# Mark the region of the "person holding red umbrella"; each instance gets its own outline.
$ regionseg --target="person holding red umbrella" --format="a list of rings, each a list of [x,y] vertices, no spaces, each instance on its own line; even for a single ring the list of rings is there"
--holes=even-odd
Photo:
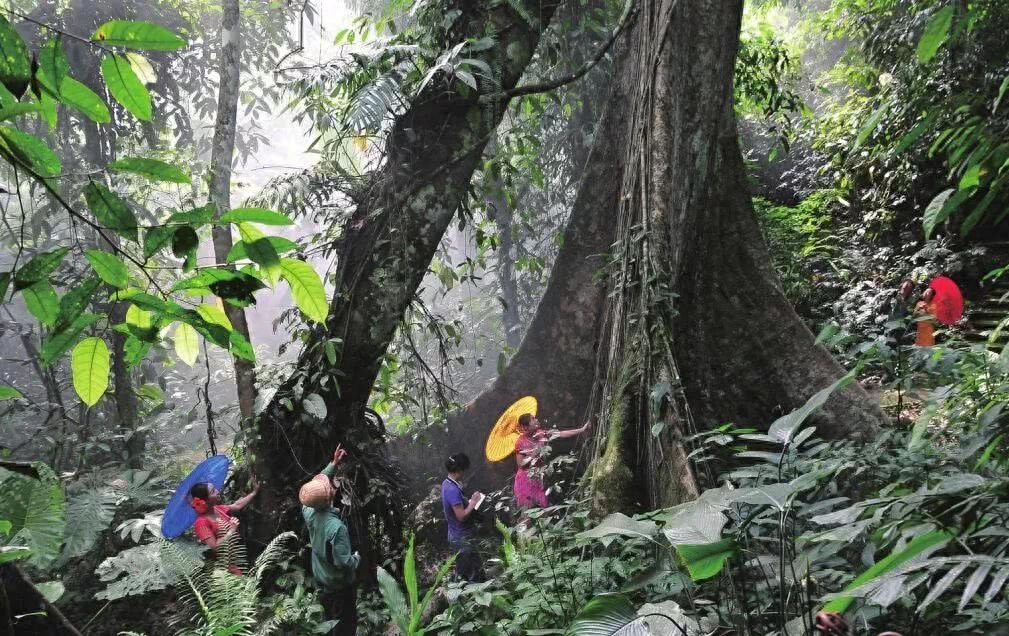
[[[916,346],[933,346],[935,342],[934,334],[935,328],[935,320],[949,327],[959,321],[963,314],[964,304],[962,293],[954,281],[945,276],[938,276],[930,282],[928,287],[915,307],[915,315],[928,317],[917,322],[917,331]]]

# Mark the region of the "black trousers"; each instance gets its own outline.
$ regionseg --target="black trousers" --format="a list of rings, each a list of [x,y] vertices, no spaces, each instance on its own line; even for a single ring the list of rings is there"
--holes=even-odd
[[[483,569],[482,559],[475,547],[468,539],[458,539],[450,541],[450,548],[456,553],[455,570],[457,575],[464,580],[468,582],[478,583],[486,581],[486,576]]]
[[[319,595],[324,611],[324,615],[327,620],[338,620],[336,626],[329,632],[329,636],[356,636],[357,628],[356,586],[352,585],[343,589],[337,590],[322,590]]]

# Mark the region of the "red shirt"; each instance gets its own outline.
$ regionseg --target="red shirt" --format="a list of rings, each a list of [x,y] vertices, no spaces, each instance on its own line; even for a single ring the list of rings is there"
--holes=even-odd
[[[230,506],[226,505],[216,505],[214,509],[217,515],[223,523],[219,523],[219,521],[212,518],[208,515],[199,515],[194,525],[194,533],[201,542],[206,543],[208,539],[221,537],[234,526],[230,512]]]

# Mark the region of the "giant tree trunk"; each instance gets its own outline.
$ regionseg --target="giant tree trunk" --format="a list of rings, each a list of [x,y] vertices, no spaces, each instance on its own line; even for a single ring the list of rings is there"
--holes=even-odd
[[[728,422],[762,428],[841,376],[843,369],[819,346],[783,296],[753,215],[732,110],[732,80],[742,7],[738,0],[712,0],[686,3],[647,1],[627,37],[630,53],[619,60],[614,74],[623,84],[612,91],[570,224],[604,224],[601,230],[618,231],[617,269],[611,275],[608,299],[588,282],[601,261],[590,267],[578,242],[567,236],[546,292],[517,356],[490,389],[449,419],[448,429],[430,431],[431,445],[445,453],[463,451],[480,458],[487,433],[501,411],[520,396],[531,392],[540,399],[541,412],[561,425],[578,424],[584,412],[598,412],[591,483],[600,510],[664,506],[695,496],[699,488],[682,442],[683,434]],[[862,390],[853,385],[832,397],[817,418],[819,434],[829,437],[870,437],[883,417]],[[403,457],[420,494],[439,470],[438,464],[397,442],[397,455]],[[514,469],[512,461],[477,468],[471,482],[475,488],[500,488]],[[591,380],[599,339],[604,339],[598,366],[602,402]],[[573,277],[566,262],[582,262],[584,278]],[[571,316],[596,317],[606,303],[605,320],[576,320]]]
[[[232,168],[237,122],[237,107],[240,85],[240,49],[241,41],[239,0],[222,0],[221,48],[220,55],[218,104],[212,148],[209,191],[210,201],[216,208],[218,217],[231,209],[230,195]],[[256,396],[254,363],[235,357],[233,359],[240,415],[243,427],[249,425],[254,415],[254,405]],[[216,263],[225,263],[233,244],[230,225],[214,225],[213,240]],[[224,310],[234,329],[252,343],[244,310],[229,303],[224,303]]]
[[[352,451],[348,463],[358,500],[350,519],[352,538],[362,553],[364,573],[372,572],[383,543],[399,541],[394,477],[384,454],[384,431],[366,418],[364,409],[388,345],[466,191],[484,148],[502,117],[508,99],[479,100],[476,95],[462,97],[443,75],[431,82],[396,121],[385,144],[385,163],[358,198],[358,205],[337,252],[336,290],[325,329],[318,329],[298,360],[297,370],[281,388],[259,420],[259,438],[255,441],[257,473],[263,482],[262,503],[268,509],[287,514],[255,525],[256,540],[264,541],[277,530],[299,524],[292,501],[298,485],[322,467],[339,441]],[[557,0],[517,0],[511,3],[457,2],[461,14],[442,42],[446,48],[465,40],[495,33],[495,46],[476,54],[500,72],[495,86],[480,85],[485,95],[516,86],[557,6]],[[311,392],[324,397],[328,413],[321,425],[304,414],[299,402]],[[331,365],[326,354],[327,341],[338,344],[337,361]]]

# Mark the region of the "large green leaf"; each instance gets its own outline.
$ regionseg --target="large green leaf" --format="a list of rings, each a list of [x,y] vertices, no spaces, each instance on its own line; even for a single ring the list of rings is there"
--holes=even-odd
[[[273,236],[266,237],[270,244],[278,255],[293,251],[298,248],[298,244],[291,240],[283,237]],[[239,260],[246,259],[252,260],[248,254],[244,240],[235,242],[228,254],[226,261],[229,263],[233,263]]]
[[[148,90],[136,75],[128,59],[119,55],[111,54],[102,59],[101,70],[107,87],[112,97],[137,118],[144,121],[150,121],[153,114],[150,94]]]
[[[65,526],[64,495],[58,478],[48,466],[36,461],[33,465],[38,478],[0,468],[0,509],[5,519],[12,524],[6,539],[0,539],[0,543],[9,546],[24,546],[31,550],[30,562],[37,567],[46,567],[58,556],[63,539]]]
[[[92,36],[91,40],[109,45],[144,50],[173,51],[186,45],[186,40],[169,30],[159,25],[141,21],[113,20],[100,26]]]
[[[81,400],[90,407],[95,405],[105,393],[108,387],[108,379],[110,368],[110,351],[102,339],[95,337],[91,337],[82,341],[74,348],[71,358],[71,367],[74,387]]]
[[[377,567],[378,587],[384,602],[394,622],[403,634],[409,634],[410,612],[406,599],[397,581],[382,567]]]
[[[69,251],[69,247],[62,247],[52,251],[36,254],[31,260],[16,271],[13,278],[15,292],[28,287],[46,279],[60,264],[65,256]]]
[[[605,594],[592,599],[581,608],[565,633],[569,636],[588,636],[643,635],[648,633],[642,625],[639,631],[632,626],[637,621],[638,616],[635,608],[625,596],[618,594]]]
[[[152,180],[162,181],[174,183],[186,184],[191,182],[191,178],[175,166],[156,159],[139,157],[128,157],[120,159],[108,164],[108,169],[118,172],[128,172],[140,175]]]
[[[0,385],[0,401],[4,401],[12,399],[18,399],[23,397],[20,391],[10,386],[6,385]]]
[[[94,270],[103,281],[117,288],[126,288],[129,283],[129,272],[124,262],[117,256],[113,254],[99,250],[87,250],[86,257]]]
[[[325,321],[328,316],[328,305],[324,287],[319,276],[311,266],[302,261],[289,258],[280,258],[281,275],[291,288],[293,299],[301,311],[310,319],[320,323]]]
[[[96,123],[109,123],[111,119],[111,114],[108,107],[100,97],[84,84],[71,77],[66,77],[62,83],[60,93],[60,102],[80,112]]]
[[[799,428],[811,414],[823,406],[833,392],[853,382],[855,377],[851,374],[847,374],[836,381],[829,386],[819,391],[809,398],[803,406],[779,418],[772,423],[768,431],[768,436],[783,444],[790,443]]]
[[[926,64],[935,56],[942,45],[948,38],[955,9],[953,5],[948,5],[936,12],[928,21],[917,47],[917,57],[922,64]]]
[[[49,365],[75,344],[83,331],[88,327],[99,321],[100,317],[92,314],[81,314],[75,318],[69,326],[51,335],[44,340],[41,352],[41,359],[44,365]]]
[[[713,543],[694,545],[681,544],[676,546],[676,550],[687,569],[692,580],[697,581],[705,580],[718,574],[724,566],[726,561],[736,553],[736,545],[734,539],[728,538]]]
[[[50,92],[54,97],[59,98],[61,86],[69,71],[69,64],[62,45],[62,36],[58,34],[53,38],[49,39],[40,47],[38,59],[38,68],[36,74],[44,88]]]
[[[55,290],[49,282],[42,280],[23,290],[22,294],[29,312],[45,326],[50,327],[55,325],[58,317],[59,303]]]
[[[199,344],[197,332],[191,325],[180,322],[176,328],[174,336],[174,347],[177,354],[182,361],[191,367],[195,364],[199,350]]]
[[[171,242],[176,228],[173,226],[163,225],[150,228],[144,234],[143,250],[145,259],[149,259],[157,252]]]
[[[178,225],[187,224],[197,228],[212,222],[214,219],[215,209],[213,205],[208,204],[191,210],[176,212],[169,216],[166,224],[173,225]]]
[[[292,225],[293,221],[288,216],[276,211],[260,208],[253,208],[236,208],[222,215],[220,221],[223,223],[233,223],[252,222],[267,225]]]
[[[853,580],[844,588],[843,592],[848,592],[860,587],[878,577],[887,574],[913,558],[928,552],[933,552],[950,541],[954,537],[951,533],[944,531],[933,531],[918,536],[908,543],[903,550],[891,554],[881,560]],[[854,598],[846,596],[841,596],[830,601],[823,607],[823,611],[844,613],[853,602]]]
[[[31,549],[26,546],[0,546],[0,565],[16,561],[28,559],[32,553]]]
[[[85,188],[84,193],[88,206],[100,224],[116,232],[122,236],[134,242],[138,242],[138,223],[134,214],[126,204],[118,196],[103,185],[93,182]]]
[[[950,188],[941,192],[933,198],[926,208],[923,217],[923,225],[926,239],[930,237],[936,227],[948,217],[947,206],[947,202],[956,190]]]
[[[24,41],[8,20],[0,14],[0,81],[14,96],[20,96],[24,94],[31,80],[31,69],[28,50]]]
[[[27,168],[42,177],[53,177],[58,175],[61,170],[60,158],[49,147],[45,142],[34,136],[8,126],[0,126],[0,139],[3,151],[13,163]]]
[[[234,329],[223,308],[216,305],[206,304],[202,304],[195,308],[196,312],[207,322],[213,324],[217,324],[224,327],[229,330]]]

